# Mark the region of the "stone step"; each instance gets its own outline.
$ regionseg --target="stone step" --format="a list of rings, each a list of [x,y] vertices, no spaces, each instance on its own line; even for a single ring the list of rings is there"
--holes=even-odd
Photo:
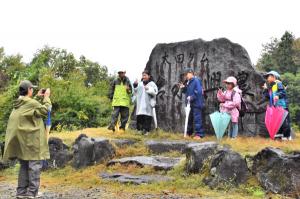
[[[156,170],[170,170],[172,169],[180,163],[181,159],[182,158],[176,158],[157,156],[136,156],[134,157],[127,157],[119,159],[112,160],[108,162],[107,166],[116,165],[114,164],[129,165],[137,165],[142,167],[147,166],[153,167]]]
[[[187,146],[187,145],[191,143],[191,142],[184,141],[180,141],[162,140],[149,140],[145,142],[145,146],[148,148],[151,153],[158,154],[174,151],[185,153]]]
[[[111,174],[107,173],[101,173],[100,176],[103,180],[104,179],[111,181],[114,181],[122,183],[137,184],[135,185],[146,184],[161,182],[164,182],[172,180],[172,178],[164,176],[158,175],[134,175],[119,173],[115,173]]]

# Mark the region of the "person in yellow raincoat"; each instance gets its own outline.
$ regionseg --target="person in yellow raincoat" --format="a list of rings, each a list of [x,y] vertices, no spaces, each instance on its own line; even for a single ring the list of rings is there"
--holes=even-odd
[[[124,132],[127,123],[129,118],[129,109],[131,101],[131,97],[133,90],[131,83],[128,77],[126,77],[126,71],[124,70],[119,70],[118,73],[118,78],[117,78],[112,82],[110,90],[109,97],[112,102],[113,110],[112,115],[111,122],[108,128],[110,130],[115,131],[115,127],[118,121],[119,114],[121,116],[120,121],[121,119],[121,124],[119,130],[119,132]]]
[[[32,198],[37,197],[40,183],[41,161],[50,158],[46,132],[45,131],[45,127],[43,119],[47,116],[48,111],[51,106],[50,95],[50,89],[47,89],[44,94],[41,90],[39,91],[37,97],[42,99],[42,103],[32,98],[33,94],[33,88],[35,88],[30,81],[26,80],[20,83],[19,88],[19,98],[15,101],[14,106],[8,121],[7,129],[5,139],[5,144],[3,158],[5,160],[17,158],[20,162],[20,166],[17,190],[17,198]]]

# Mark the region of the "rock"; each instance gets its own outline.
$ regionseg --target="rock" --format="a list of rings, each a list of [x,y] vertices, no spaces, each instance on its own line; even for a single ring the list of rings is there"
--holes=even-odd
[[[259,152],[258,154],[253,157],[253,164],[252,171],[256,176],[261,185],[268,191],[285,195],[293,197],[300,197],[300,154],[296,152],[292,154],[288,155],[279,149],[268,147]]]
[[[214,156],[211,163],[210,168],[210,173],[208,177],[203,180],[205,184],[211,187],[212,188],[228,186],[237,186],[241,184],[246,182],[249,176],[249,171],[245,160],[240,154],[229,149],[223,148],[225,149],[220,149]]]
[[[119,163],[123,165],[125,165],[134,164],[142,167],[147,166],[153,167],[154,169],[159,170],[169,170],[173,168],[178,165],[181,159],[179,158],[174,158],[158,156],[149,156],[151,157],[145,156],[138,156],[134,157],[129,157],[113,160],[109,161],[107,165],[109,166],[112,165]]]
[[[249,108],[249,112],[242,118],[240,118],[240,124],[239,132],[248,135],[267,134],[264,122],[265,105],[263,104],[262,85],[264,82],[262,75],[255,71],[247,52],[241,45],[232,42],[224,38],[209,41],[205,41],[201,39],[187,41],[167,44],[157,44],[152,51],[146,67],[151,73],[154,78],[159,90],[157,97],[157,103],[156,107],[158,127],[164,130],[174,132],[183,132],[184,126],[185,110],[184,96],[178,87],[178,83],[184,81],[183,69],[187,67],[194,68],[196,76],[201,78],[205,95],[204,126],[207,133],[214,132],[208,115],[219,109],[219,104],[216,98],[216,93],[220,86],[225,86],[222,82],[227,76],[233,76],[237,77],[239,87],[242,89],[244,97]],[[134,128],[135,120],[133,115],[132,122]]]
[[[63,142],[60,138],[51,137],[48,142],[50,154],[50,160],[47,160],[46,164],[44,164],[44,168],[42,169],[55,168],[61,168],[67,165],[67,164],[73,157],[72,153],[69,151],[69,147],[65,144]]]
[[[14,167],[16,165],[17,161],[16,159],[12,160],[9,160],[5,162],[2,159],[2,158],[4,151],[5,144],[4,142],[0,142],[0,170],[6,169],[12,167]]]
[[[4,152],[5,143],[4,142],[0,142],[0,157],[2,157]]]
[[[74,145],[73,146],[73,153],[74,155],[73,162],[72,166],[75,168],[82,168],[88,166],[94,165],[96,163],[101,163],[105,161],[106,160],[110,159],[115,155],[115,151],[113,147],[109,142],[109,140],[102,138],[90,138],[82,134],[76,140]]]
[[[117,147],[122,148],[133,145],[138,142],[136,140],[124,139],[115,139],[110,141],[117,146]]]
[[[186,151],[186,169],[188,173],[197,173],[201,172],[206,162],[208,165],[213,155],[217,152],[218,146],[219,145],[215,142],[205,142],[203,143],[193,143],[188,145]]]
[[[172,180],[173,179],[168,177],[157,175],[146,175],[136,176],[127,174],[117,173],[111,174],[105,173],[100,174],[101,178],[122,183],[127,183],[139,185],[142,184],[148,184],[152,183],[163,182]]]
[[[93,154],[94,152],[94,157],[93,161],[94,161],[97,163],[102,163],[107,160],[109,160],[114,157],[115,153],[115,150],[111,143],[110,143],[108,139],[99,138],[95,138],[97,139],[94,139],[94,147]]]
[[[186,147],[188,143],[189,142],[181,141],[162,141],[148,140],[150,141],[146,141],[146,143],[145,143],[149,150],[153,153],[159,154],[162,153],[173,151],[185,152]]]
[[[73,146],[73,167],[76,168],[80,168],[93,165],[94,163],[94,141],[91,139],[93,138],[81,137],[83,138],[79,139],[76,140],[74,145]]]

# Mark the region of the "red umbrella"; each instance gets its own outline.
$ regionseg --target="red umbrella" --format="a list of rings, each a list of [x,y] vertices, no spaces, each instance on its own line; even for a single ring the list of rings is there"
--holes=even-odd
[[[287,111],[281,107],[277,107],[273,106],[273,102],[272,104],[268,106],[266,111],[265,120],[266,127],[269,133],[270,137],[270,138],[274,140],[275,136],[279,130],[282,125],[283,122],[282,122],[287,116]],[[270,101],[272,102],[271,99]]]

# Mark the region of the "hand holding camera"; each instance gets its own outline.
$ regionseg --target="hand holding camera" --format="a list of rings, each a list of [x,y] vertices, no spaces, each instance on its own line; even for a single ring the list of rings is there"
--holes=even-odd
[[[51,94],[50,88],[44,89],[46,88],[43,88],[39,90],[37,95],[43,97],[50,97],[50,92]]]

